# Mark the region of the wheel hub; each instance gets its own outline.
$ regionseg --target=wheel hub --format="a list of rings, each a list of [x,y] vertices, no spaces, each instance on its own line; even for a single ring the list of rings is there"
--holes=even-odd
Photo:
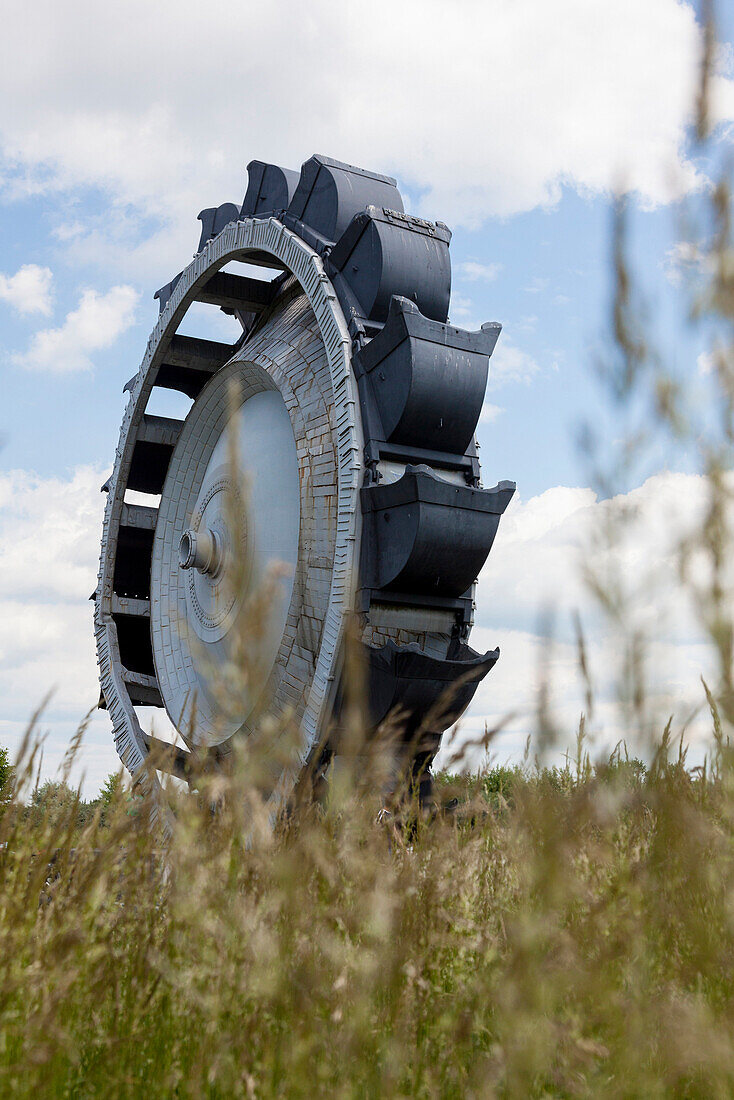
[[[227,633],[239,603],[231,570],[234,559],[239,567],[241,580],[248,581],[251,570],[251,558],[248,552],[246,509],[236,478],[221,474],[209,483],[206,476],[190,524],[181,536],[178,549],[179,568],[187,573],[184,580],[188,622],[203,641],[216,641]]]
[[[210,575],[214,580],[220,576],[224,565],[224,553],[220,535],[215,529],[202,527],[198,532],[193,529],[189,529],[182,535],[179,545],[179,564],[182,569],[196,568],[200,573]]]

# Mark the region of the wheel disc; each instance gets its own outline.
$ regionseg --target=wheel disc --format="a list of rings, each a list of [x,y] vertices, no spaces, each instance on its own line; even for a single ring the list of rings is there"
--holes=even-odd
[[[177,728],[192,729],[194,743],[203,747],[222,744],[244,725],[263,690],[278,655],[293,594],[300,534],[300,498],[296,446],[286,405],[267,373],[252,363],[237,362],[217,373],[195,402],[172,455],[160,503],[152,560],[151,589],[159,595],[151,603],[151,628],[156,672],[166,710]],[[236,658],[236,642],[247,630],[247,604],[276,568],[278,572],[268,619],[258,636],[258,668],[237,716],[222,710],[212,689],[212,670]],[[249,394],[232,416],[228,416],[231,386]],[[229,452],[238,459],[238,469],[233,472]]]

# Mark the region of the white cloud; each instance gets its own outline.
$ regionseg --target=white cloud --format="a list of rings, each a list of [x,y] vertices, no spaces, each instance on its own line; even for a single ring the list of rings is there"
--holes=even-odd
[[[676,548],[682,536],[699,530],[706,504],[707,482],[702,476],[664,472],[648,479],[639,488],[600,502],[591,488],[553,487],[524,504],[516,497],[502,520],[497,539],[481,579],[481,588],[499,578],[501,585],[492,595],[491,608],[506,622],[519,629],[533,629],[539,609],[562,605],[565,609],[589,607],[580,567],[587,561],[608,575],[618,570],[640,621],[655,629],[667,627],[677,636],[687,636],[696,617],[695,608],[680,589]],[[613,525],[618,537],[613,553],[597,540],[605,525]],[[661,615],[664,607],[667,620],[664,625]]]
[[[30,472],[17,470],[0,475],[0,600],[35,600],[42,602],[70,602],[87,597],[94,586],[98,537],[105,499],[99,488],[106,478],[98,468],[82,467],[69,479],[59,477],[44,479]]]
[[[527,383],[539,372],[539,366],[535,359],[527,352],[515,344],[510,337],[502,333],[490,361],[489,383],[490,389],[496,389],[503,384],[520,382]]]
[[[494,281],[502,270],[502,264],[498,263],[493,263],[485,264],[474,261],[466,261],[455,265],[454,270],[459,277],[471,282],[482,281]]]
[[[27,351],[12,357],[16,364],[32,370],[46,370],[55,373],[69,373],[92,369],[92,353],[110,347],[121,334],[134,323],[139,294],[132,286],[114,286],[105,295],[89,288],[83,292],[77,309],[69,313],[60,327],[41,331],[35,334]]]
[[[586,708],[584,685],[579,673],[572,614],[581,614],[596,696],[593,730],[599,750],[625,737],[632,752],[644,749],[617,698],[624,652],[622,635],[601,612],[583,579],[583,568],[591,563],[596,573],[625,592],[628,608],[624,621],[645,636],[652,729],[659,734],[671,712],[678,731],[692,713],[699,712],[687,731],[697,758],[711,733],[700,678],[703,674],[712,686],[716,683],[715,656],[700,623],[695,600],[680,578],[679,540],[699,531],[707,501],[707,483],[700,476],[668,473],[652,477],[634,491],[600,502],[592,489],[557,487],[527,501],[512,500],[478,585],[476,626],[470,640],[475,650],[501,647],[501,660],[480,687],[463,724],[463,735],[477,735],[487,723],[491,729],[507,713],[515,715],[494,746],[499,756],[520,756],[527,734],[535,729],[533,714],[538,669],[546,665],[562,747],[571,746],[580,715]],[[613,550],[598,537],[610,523],[618,539]],[[734,592],[734,575],[726,578],[727,592]],[[704,570],[699,561],[696,571],[700,580]]]
[[[52,235],[58,240],[62,242],[67,242],[81,235],[86,231],[83,223],[77,220],[73,222],[63,222],[58,224],[52,231]]]
[[[96,703],[99,697],[90,595],[95,586],[104,497],[98,489],[107,476],[102,470],[84,466],[68,478],[43,479],[23,470],[0,474],[0,695],[4,702],[0,726],[0,742],[16,752],[31,714],[50,691],[54,692],[40,722],[40,731],[48,733],[44,750],[44,774],[53,775],[80,720]],[[80,765],[87,775],[86,793],[93,796],[106,775],[118,766],[106,714],[96,713],[87,735]]]
[[[467,330],[478,330],[481,326],[482,322],[477,319],[473,302],[469,297],[459,294],[452,290],[450,302],[450,308],[449,321],[453,324],[457,325]]]
[[[486,401],[482,407],[479,419],[479,425],[487,425],[492,423],[504,412],[503,408]]]
[[[682,240],[677,242],[667,251],[662,265],[666,278],[673,286],[680,287],[687,280],[711,269],[712,259],[694,242]]]
[[[715,355],[711,352],[701,352],[697,358],[697,366],[699,374],[704,375],[708,375],[714,372],[716,363]]]
[[[50,268],[32,264],[24,264],[12,277],[0,273],[0,301],[6,301],[15,309],[22,314],[38,312],[48,316],[51,312],[51,295],[53,276]]]
[[[127,0],[122,9],[81,0],[72,6],[41,0],[33,5],[12,5],[2,28],[6,47],[0,78],[0,130],[9,191],[45,193],[55,188],[102,187],[112,199],[109,211],[91,224],[95,241],[87,252],[109,262],[112,243],[121,231],[141,247],[137,256],[128,251],[123,262],[157,265],[151,216],[164,222],[165,237],[182,249],[195,238],[195,216],[202,206],[243,197],[245,164],[252,156],[296,167],[316,149],[358,164],[395,173],[418,200],[418,212],[466,225],[556,202],[564,185],[589,193],[607,192],[622,180],[650,203],[664,202],[701,182],[682,150],[692,108],[701,35],[692,4],[671,0],[563,0],[502,4],[468,0],[450,6],[437,0],[375,1],[367,21],[358,5],[318,0],[300,8],[280,0],[267,5],[214,0],[207,6],[207,39],[201,42],[201,6],[192,0]],[[730,118],[733,113],[732,80],[714,79],[715,115]],[[421,111],[395,111],[395,103],[420,102]],[[155,270],[161,282],[176,269]]]

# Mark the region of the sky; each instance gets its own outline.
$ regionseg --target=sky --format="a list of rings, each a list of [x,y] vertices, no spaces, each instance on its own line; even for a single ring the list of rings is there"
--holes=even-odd
[[[508,477],[519,485],[478,585],[475,649],[501,647],[501,660],[480,688],[461,729],[466,737],[511,715],[492,746],[499,759],[519,759],[531,727],[537,669],[548,662],[561,734],[571,744],[585,697],[576,669],[574,615],[586,622],[598,700],[590,726],[600,749],[629,731],[614,703],[615,644],[579,580],[577,559],[603,517],[635,507],[641,518],[615,561],[633,591],[642,621],[653,624],[654,696],[675,699],[680,716],[694,713],[709,659],[693,609],[678,589],[668,526],[696,524],[703,486],[687,451],[651,450],[644,466],[608,500],[597,490],[578,442],[584,424],[593,427],[611,457],[621,436],[597,369],[608,352],[612,195],[619,188],[630,195],[632,264],[645,293],[653,334],[675,371],[705,385],[706,336],[687,322],[685,212],[708,187],[712,161],[688,153],[702,34],[696,6],[671,0],[403,0],[373,0],[369,15],[353,0],[232,4],[126,0],[106,7],[83,0],[31,0],[6,14],[0,59],[0,742],[15,750],[31,714],[51,690],[42,717],[45,774],[54,774],[77,723],[98,699],[90,595],[95,586],[103,497],[124,409],[123,384],[136,372],[158,312],[153,293],[189,261],[198,241],[199,209],[244,198],[247,162],[254,157],[297,169],[314,151],[396,176],[409,212],[446,222],[453,229],[451,320],[468,329],[492,319],[503,323],[478,434],[485,485]],[[734,109],[734,14],[721,5],[713,101],[713,161],[730,149]],[[106,714],[93,715],[82,760],[85,793],[92,794],[117,763]],[[227,332],[231,320],[220,314],[209,321],[213,338]]]

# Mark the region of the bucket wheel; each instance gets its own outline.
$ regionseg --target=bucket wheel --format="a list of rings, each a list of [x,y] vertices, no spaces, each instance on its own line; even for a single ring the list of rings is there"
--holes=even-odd
[[[501,329],[495,322],[469,333],[448,324],[450,286],[449,229],[406,214],[395,180],[316,155],[297,173],[253,160],[244,202],[203,210],[201,239],[193,262],[156,294],[161,311],[139,370],[126,386],[129,396],[107,493],[94,621],[103,703],[110,713],[117,752],[132,775],[140,773],[153,741],[140,725],[138,707],[163,707],[191,750],[221,762],[237,738],[249,735],[263,711],[296,716],[299,748],[273,787],[281,801],[325,746],[326,731],[340,727],[346,628],[356,617],[364,660],[369,728],[375,728],[397,709],[402,716],[404,741],[418,771],[430,763],[446,727],[460,715],[500,653],[470,649],[474,586],[515,487],[510,481],[482,488],[474,436],[485,394],[489,360]],[[285,566],[258,647],[257,671],[236,713],[224,712],[211,685],[211,670],[237,658],[234,645],[251,599],[277,562]],[[237,318],[242,335],[231,344],[181,334],[188,307],[197,302],[215,305]],[[193,403],[183,420],[146,411],[156,388],[180,391]],[[234,438],[249,499],[233,509],[240,490],[227,456],[229,438]],[[188,754],[181,748],[171,760],[173,773],[185,777]],[[429,731],[422,729],[443,696],[449,700]]]

